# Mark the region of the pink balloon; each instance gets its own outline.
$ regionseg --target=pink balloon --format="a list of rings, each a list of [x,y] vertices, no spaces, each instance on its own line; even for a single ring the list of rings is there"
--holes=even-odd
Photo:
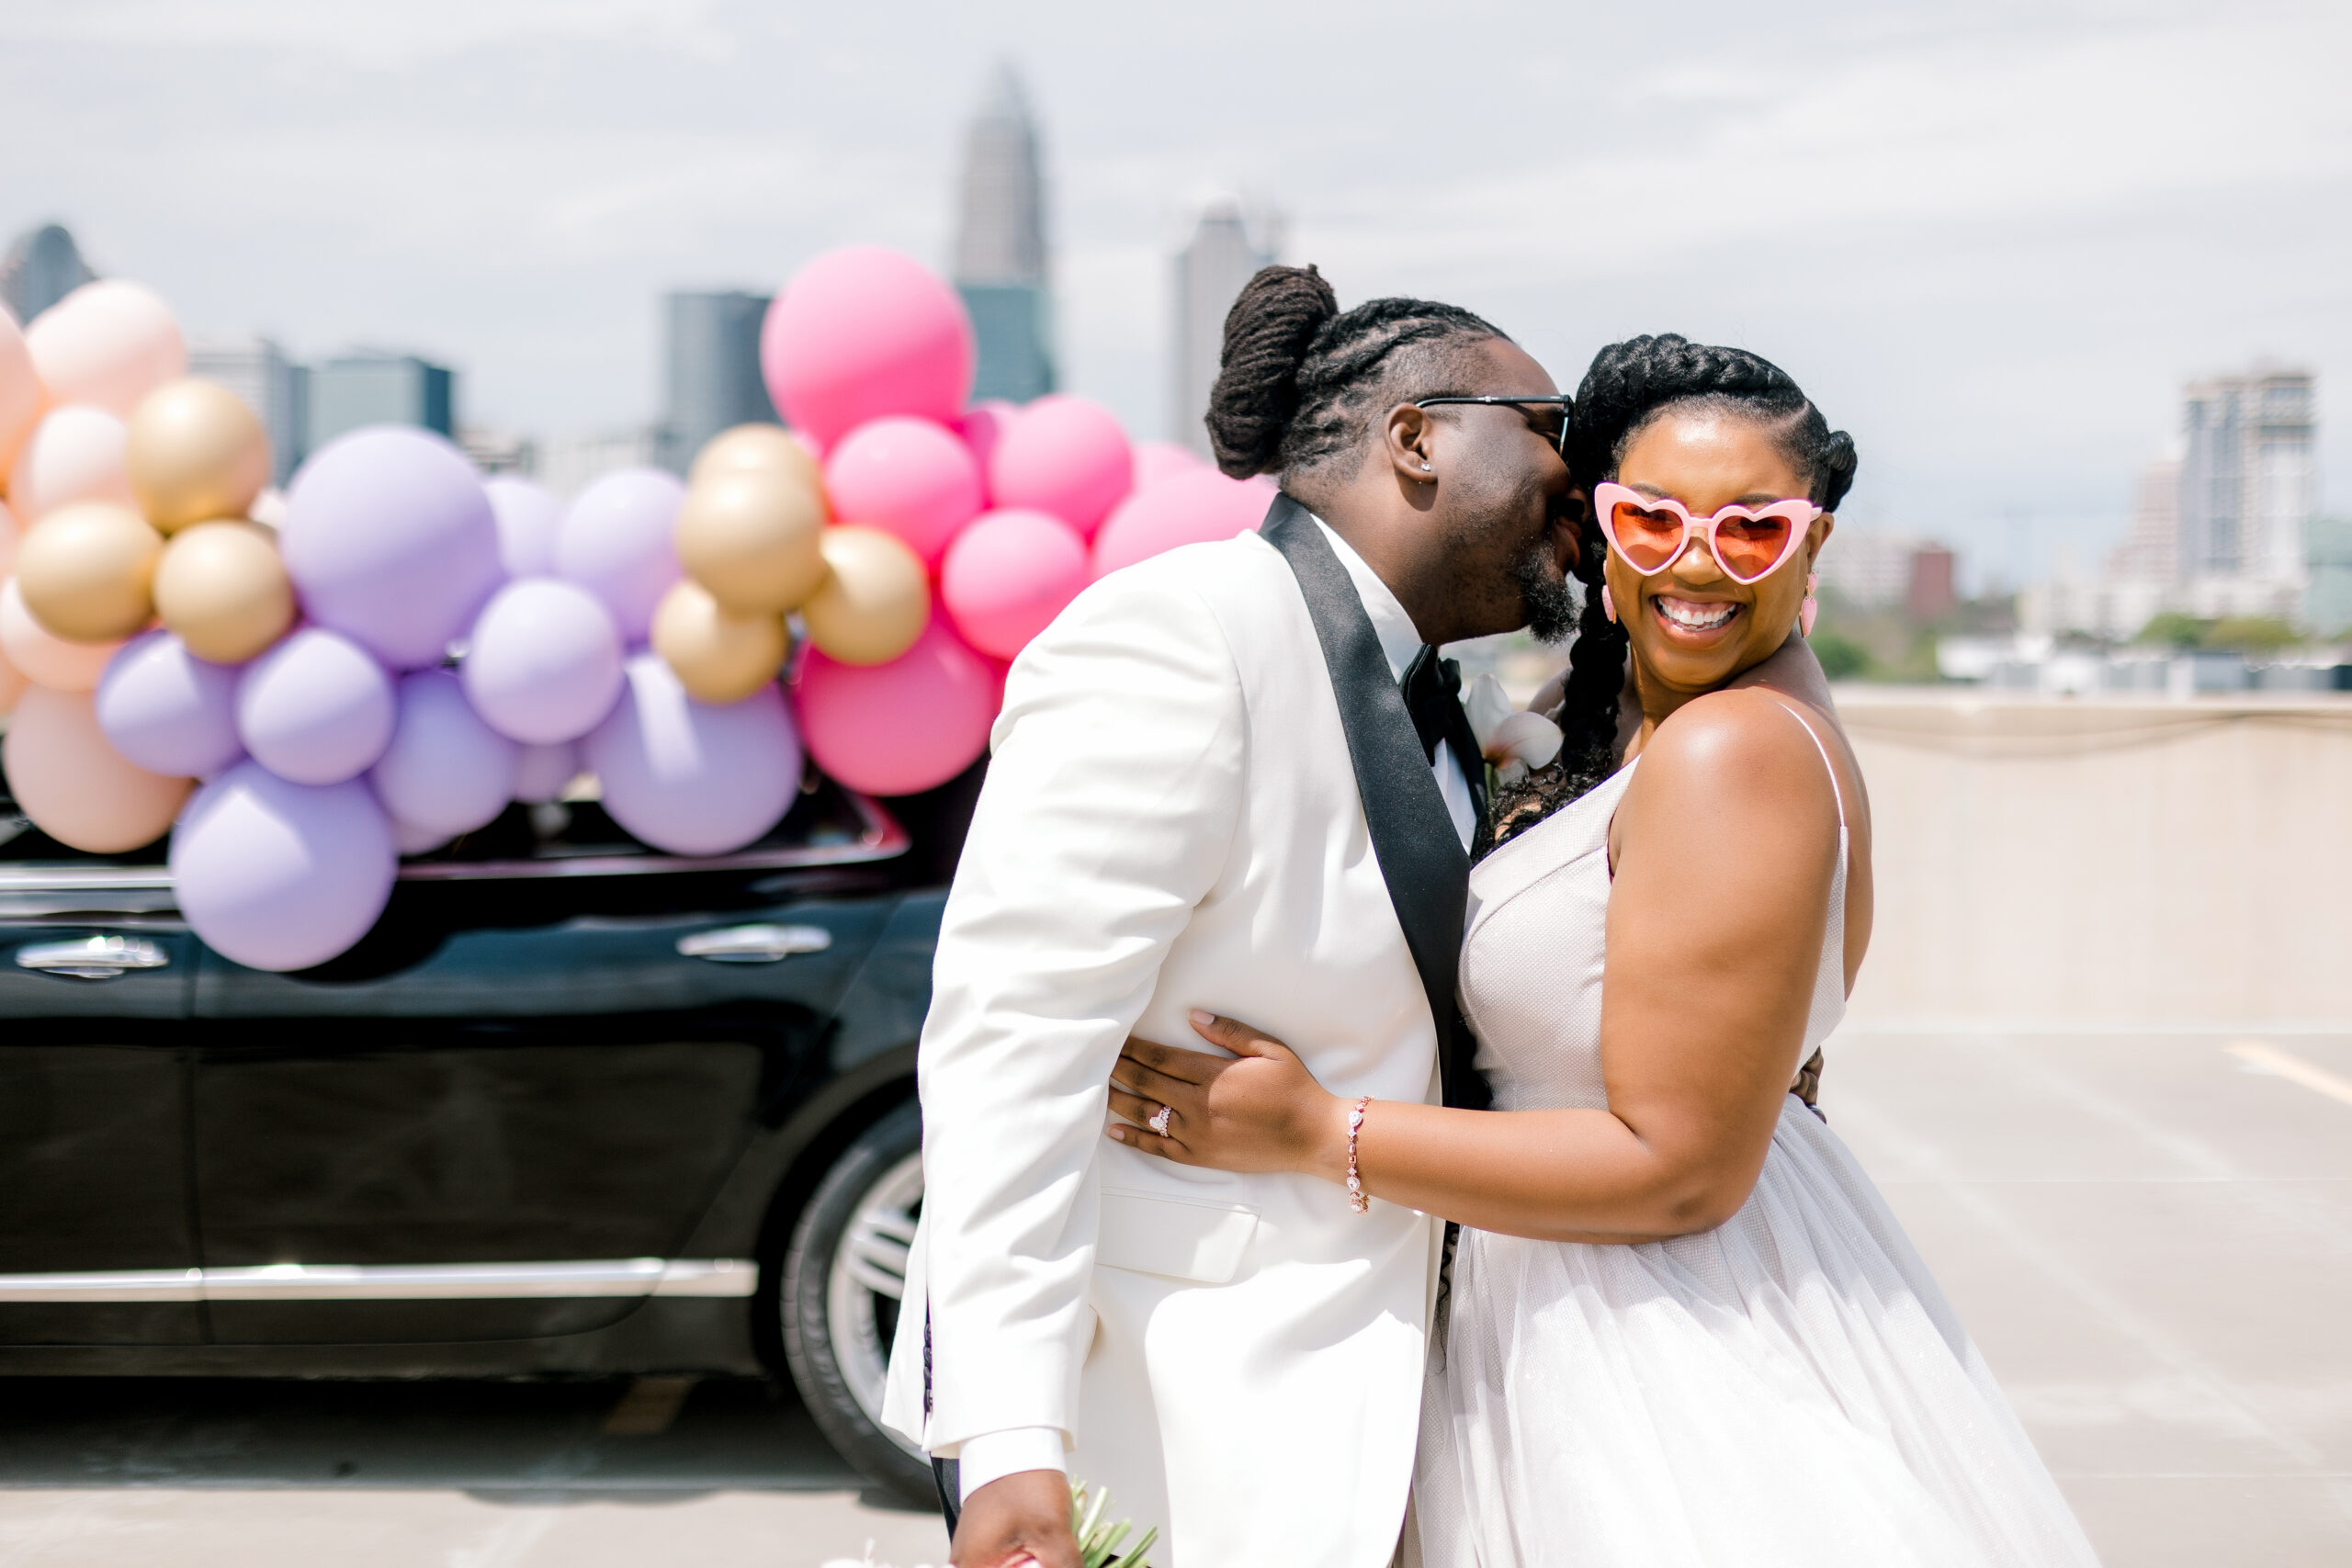
[[[556,575],[588,588],[603,601],[626,641],[641,642],[648,635],[655,609],[666,591],[684,576],[672,543],[675,519],[686,494],[683,481],[663,470],[634,467],[607,474],[590,484],[571,503],[555,540],[554,561]]]
[[[979,652],[1010,660],[1091,581],[1087,544],[1070,525],[1050,513],[1009,508],[985,513],[955,537],[942,564],[940,595],[958,633]]]
[[[31,616],[13,575],[0,588],[0,654],[34,684],[54,691],[89,692],[97,685],[107,665],[122,643],[88,644],[66,641],[47,631]]]
[[[127,760],[107,740],[89,694],[36,689],[25,693],[9,724],[0,752],[17,807],[38,828],[58,841],[92,853],[121,853],[152,842],[167,830],[191,787],[187,777],[156,774]]]
[[[603,807],[618,825],[646,843],[678,855],[711,855],[730,852],[760,838],[782,818],[797,795],[803,766],[802,750],[781,693],[772,684],[732,705],[708,705],[691,698],[661,656],[649,651],[629,660],[627,690],[614,713],[581,743],[584,759],[600,781]]]
[[[20,522],[27,525],[60,507],[79,501],[103,501],[135,508],[137,504],[125,468],[126,425],[116,414],[93,407],[74,405],[53,409],[39,422],[17,452],[9,477],[9,504]]]
[[[1049,394],[1024,407],[997,445],[989,460],[989,490],[999,506],[1034,508],[1058,515],[1091,538],[1114,506],[1133,489],[1133,457],[1126,435],[1110,411],[1086,399]]]
[[[862,667],[842,664],[810,649],[794,691],[802,734],[819,768],[847,787],[879,795],[911,794],[935,787],[956,776],[982,755],[1001,701],[1002,671],[960,639],[937,613],[910,652],[886,664]]]
[[[79,286],[32,322],[24,334],[32,362],[53,403],[92,403],[126,419],[149,390],[186,374],[187,355],[182,334],[166,303],[148,287],[125,279],[108,278]]]
[[[6,658],[5,649],[0,649],[0,716],[12,712],[19,700],[31,686],[29,679]]]
[[[1209,469],[1210,466],[1189,449],[1168,442],[1148,441],[1137,445],[1134,453],[1135,469],[1134,490],[1139,493],[1167,479]]]
[[[398,682],[396,723],[391,740],[368,774],[378,797],[395,822],[422,832],[438,833],[443,840],[483,827],[498,816],[514,794],[520,749],[516,743],[490,728],[472,709],[455,673],[435,669],[408,674]]]
[[[809,433],[824,449],[851,428],[877,417],[903,413],[945,423],[956,419],[970,390],[976,362],[975,335],[960,298],[943,279],[901,253],[883,247],[859,246],[832,251],[809,263],[772,303],[763,324],[760,356],[768,390],[786,423]]]
[[[215,951],[249,967],[280,971],[308,968],[341,953],[368,932],[389,902],[398,868],[390,822],[366,784],[356,779],[326,787],[292,784],[249,760],[201,787],[182,811],[168,856],[179,908],[197,934]]]
[[[17,321],[5,307],[0,307],[0,474],[5,474],[20,446],[38,419],[47,399]]]
[[[956,424],[957,431],[979,465],[984,480],[993,451],[1020,411],[1018,405],[1005,400],[992,399],[980,401],[966,412]]]
[[[982,472],[967,446],[946,426],[926,419],[891,415],[858,426],[831,447],[825,462],[824,483],[832,513],[839,520],[878,527],[899,537],[929,566],[936,566],[951,537],[982,510]]]
[[[1227,539],[1259,526],[1272,502],[1274,487],[1256,480],[1234,480],[1211,469],[1171,478],[1126,500],[1110,515],[1092,543],[1092,571],[1095,578],[1182,545]]]

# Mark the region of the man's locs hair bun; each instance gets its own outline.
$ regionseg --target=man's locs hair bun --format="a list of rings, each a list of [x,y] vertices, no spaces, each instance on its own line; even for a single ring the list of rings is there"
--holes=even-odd
[[[1303,267],[1264,266],[1244,286],[1225,320],[1219,375],[1212,390],[1205,422],[1219,468],[1233,478],[1247,478],[1277,466],[1282,441],[1298,407],[1298,373],[1318,330],[1340,313],[1336,293],[1313,265]]]
[[[1361,446],[1370,419],[1397,401],[1454,390],[1464,347],[1506,335],[1472,312],[1439,302],[1406,298],[1378,298],[1341,312],[1334,290],[1316,266],[1262,268],[1243,287],[1225,321],[1220,373],[1211,394],[1205,423],[1219,469],[1235,479],[1270,472],[1298,476]]]

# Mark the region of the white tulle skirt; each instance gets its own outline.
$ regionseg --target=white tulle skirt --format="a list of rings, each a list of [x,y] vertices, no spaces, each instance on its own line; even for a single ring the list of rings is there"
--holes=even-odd
[[[1872,1568],[2095,1564],[2089,1545],[1983,1361],[1876,1190],[1838,1138],[1792,1098],[1754,1194],[1734,1220],[1712,1232],[1635,1247],[1538,1242],[1464,1230],[1454,1262],[1450,1329],[1425,1401],[1415,1506],[1423,1568]]]

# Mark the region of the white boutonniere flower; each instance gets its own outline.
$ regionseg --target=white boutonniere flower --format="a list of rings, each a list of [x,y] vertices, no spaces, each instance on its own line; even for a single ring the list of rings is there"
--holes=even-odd
[[[1556,757],[1564,741],[1560,728],[1542,715],[1515,708],[1496,676],[1489,672],[1476,677],[1464,699],[1465,712],[1487,762],[1495,770],[1497,782],[1507,785],[1522,780],[1532,769],[1546,766]]]

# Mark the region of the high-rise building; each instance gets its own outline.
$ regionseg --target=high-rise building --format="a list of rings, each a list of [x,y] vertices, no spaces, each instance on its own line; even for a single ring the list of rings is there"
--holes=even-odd
[[[355,350],[327,360],[311,374],[305,450],[313,452],[338,434],[367,424],[393,423],[419,426],[447,436],[454,435],[455,372],[415,355],[372,350]]]
[[[2110,579],[2173,584],[2180,579],[2180,498],[2182,464],[2177,458],[2165,458],[2150,463],[2142,474],[2136,496],[2132,523],[2123,541],[2108,557],[2108,575]]]
[[[1008,65],[998,68],[982,107],[967,129],[954,276],[975,328],[978,361],[973,397],[1024,401],[1054,389],[1056,381],[1045,191],[1037,129],[1018,74]]]
[[[2305,536],[2317,502],[2315,379],[2311,372],[2258,366],[2245,374],[2215,378],[2188,384],[2184,398],[2185,448],[2178,488],[2178,568],[2190,610],[2202,615],[2295,615],[2306,582]]]
[[[189,346],[189,375],[220,383],[237,394],[261,421],[271,443],[274,482],[283,486],[307,452],[309,368],[292,361],[274,341],[262,337],[232,340],[198,340]]]
[[[721,431],[744,423],[773,422],[777,418],[760,368],[760,337],[770,296],[738,290],[720,291],[673,291],[665,297],[666,397],[661,440],[661,463],[682,475],[705,443]]]
[[[0,262],[0,299],[20,323],[26,323],[81,285],[94,280],[96,275],[81,254],[72,234],[60,224],[51,223],[19,234]]]
[[[1238,202],[1221,200],[1204,210],[1189,241],[1174,258],[1169,438],[1206,458],[1212,456],[1204,421],[1220,363],[1224,321],[1240,289],[1258,270],[1275,262],[1279,247],[1278,221],[1269,218],[1251,224]]]
[[[2309,525],[2306,541],[2309,581],[2304,607],[2305,623],[2323,637],[2338,637],[2352,631],[2352,518],[2315,518]]]

